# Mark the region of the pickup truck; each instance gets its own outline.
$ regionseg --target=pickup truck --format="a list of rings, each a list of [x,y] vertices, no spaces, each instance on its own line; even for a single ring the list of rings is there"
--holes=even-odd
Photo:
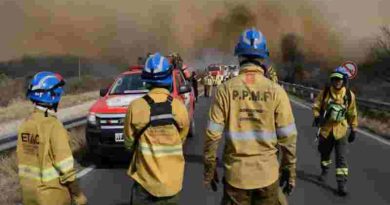
[[[123,73],[118,76],[109,88],[101,89],[100,92],[100,97],[92,106],[89,111],[86,129],[86,138],[89,151],[99,157],[110,158],[117,156],[117,151],[125,151],[123,134],[124,120],[128,106],[132,101],[145,95],[148,91],[145,87],[145,85],[141,78],[142,66],[132,66],[130,70]],[[172,73],[173,77],[173,83],[171,95],[175,98],[181,100],[187,107],[191,124],[189,135],[190,138],[195,135],[195,123],[193,118],[195,99],[194,92],[191,86],[191,83],[186,80],[184,74],[177,69],[174,69]]]

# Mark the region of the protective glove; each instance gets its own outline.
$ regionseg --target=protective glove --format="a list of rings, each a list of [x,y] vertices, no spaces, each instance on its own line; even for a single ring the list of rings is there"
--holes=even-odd
[[[75,205],[87,205],[88,201],[87,203],[87,199],[85,195],[81,192],[81,193],[78,194],[80,195],[74,195],[72,196],[72,200]]]
[[[205,166],[205,170],[204,181],[203,183],[205,188],[208,189],[212,188],[211,189],[215,192],[219,189],[218,188],[219,179],[217,170],[218,158],[216,158],[215,165],[216,166]],[[212,179],[209,173],[213,170],[214,170],[213,176]]]
[[[356,137],[356,132],[353,130],[351,130],[351,131],[348,138],[348,142],[350,143],[354,142],[354,141]]]
[[[210,185],[211,183],[211,187],[214,192],[216,192],[218,190],[218,186],[219,180],[217,169],[215,169],[214,174],[213,180],[212,178]]]
[[[321,121],[320,117],[315,117],[313,122],[313,126],[315,127],[319,127],[320,123],[320,119]]]
[[[290,179],[290,177],[291,175],[289,170],[287,169],[283,169],[281,173],[280,180],[280,187],[282,187],[283,193],[285,193],[287,195],[291,195],[295,186],[295,183],[292,182],[294,181]]]
[[[87,203],[87,199],[83,192],[81,190],[77,181],[76,179],[75,181],[71,182],[70,181],[67,185],[69,192],[70,192],[73,204],[78,205],[86,205]]]

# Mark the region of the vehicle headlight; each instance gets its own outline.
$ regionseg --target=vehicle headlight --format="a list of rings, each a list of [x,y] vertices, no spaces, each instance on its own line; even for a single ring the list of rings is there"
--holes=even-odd
[[[96,125],[96,114],[95,113],[91,113],[89,114],[87,119],[89,124]]]

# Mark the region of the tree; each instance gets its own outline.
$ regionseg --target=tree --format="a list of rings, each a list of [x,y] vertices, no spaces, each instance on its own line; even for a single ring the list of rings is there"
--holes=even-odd
[[[377,37],[376,41],[372,46],[368,61],[368,62],[365,63],[368,64],[371,69],[372,74],[376,77],[381,79],[389,83],[390,83],[390,28],[386,26],[382,26],[380,30],[381,30],[381,35]]]
[[[290,82],[295,82],[297,75],[299,75],[299,78],[302,78],[303,72],[303,66],[304,58],[302,46],[302,39],[297,35],[293,33],[288,33],[282,37],[281,44],[282,59],[283,63],[287,65],[287,78],[286,80]]]

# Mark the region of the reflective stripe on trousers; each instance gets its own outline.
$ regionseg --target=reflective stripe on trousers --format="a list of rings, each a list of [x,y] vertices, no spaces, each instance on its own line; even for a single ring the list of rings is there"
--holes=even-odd
[[[332,160],[328,160],[326,161],[321,161],[321,165],[325,167],[329,167],[332,163]]]
[[[348,176],[349,172],[348,168],[336,168],[336,175],[347,176]]]

